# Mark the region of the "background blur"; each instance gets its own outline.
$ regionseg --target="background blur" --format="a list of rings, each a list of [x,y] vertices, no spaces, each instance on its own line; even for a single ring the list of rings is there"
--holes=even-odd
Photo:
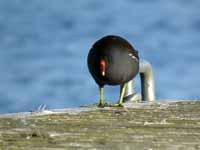
[[[114,34],[122,36],[132,43],[135,48],[139,50],[140,57],[151,62],[153,66],[156,82],[156,95],[159,100],[168,99],[200,99],[200,80],[199,76],[200,72],[200,0],[169,0],[165,1],[161,0],[111,0],[107,1],[87,0],[30,0],[0,0],[0,113],[35,110],[41,104],[45,104],[50,108],[76,107],[85,104],[97,103],[99,99],[98,87],[88,72],[87,63],[87,54],[92,44],[98,39],[108,34]],[[116,101],[119,93],[119,87],[106,87],[106,99],[110,101]],[[140,89],[139,78],[137,77],[136,87],[139,92]]]

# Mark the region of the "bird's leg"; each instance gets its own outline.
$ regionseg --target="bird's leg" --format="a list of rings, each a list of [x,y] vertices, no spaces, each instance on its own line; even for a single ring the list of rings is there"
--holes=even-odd
[[[108,104],[104,99],[104,87],[102,85],[100,88],[99,86],[100,96],[100,101],[98,105],[98,106],[103,107],[107,106]]]
[[[120,96],[118,102],[110,105],[112,107],[116,107],[123,106],[122,103],[123,103],[123,99],[125,94],[125,91],[127,87],[127,83],[125,83],[122,85],[122,89],[120,91]]]

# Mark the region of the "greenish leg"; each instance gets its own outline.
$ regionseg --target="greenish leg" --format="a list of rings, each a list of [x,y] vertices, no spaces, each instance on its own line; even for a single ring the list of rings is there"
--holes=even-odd
[[[100,101],[98,105],[98,106],[103,107],[108,106],[108,104],[104,99],[104,87],[99,87],[100,93]]]
[[[104,100],[104,87],[101,87],[99,88],[100,92],[100,104],[103,104]]]
[[[110,105],[111,107],[115,107],[124,106],[122,105],[123,101],[123,100],[127,86],[127,83],[126,83],[122,85],[122,89],[120,91],[120,96],[118,102]]]
[[[120,106],[123,102],[123,100],[127,86],[127,83],[123,84],[125,85],[121,85],[123,86],[121,91],[120,92],[120,98],[118,102],[119,105],[120,103]]]

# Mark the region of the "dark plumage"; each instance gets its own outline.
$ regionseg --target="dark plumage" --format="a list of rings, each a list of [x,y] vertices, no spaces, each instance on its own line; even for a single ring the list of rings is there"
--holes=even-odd
[[[122,38],[118,36],[106,36],[94,43],[88,55],[88,67],[91,74],[94,79],[101,89],[105,85],[123,85],[134,78],[137,74],[139,71],[139,60],[138,53],[129,43],[129,42]],[[101,106],[101,101],[100,104]]]

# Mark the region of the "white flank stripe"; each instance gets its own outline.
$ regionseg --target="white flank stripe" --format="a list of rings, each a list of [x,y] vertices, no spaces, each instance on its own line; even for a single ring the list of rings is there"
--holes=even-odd
[[[133,59],[137,61],[138,61],[138,58],[133,55],[134,54],[129,53],[128,55]]]

